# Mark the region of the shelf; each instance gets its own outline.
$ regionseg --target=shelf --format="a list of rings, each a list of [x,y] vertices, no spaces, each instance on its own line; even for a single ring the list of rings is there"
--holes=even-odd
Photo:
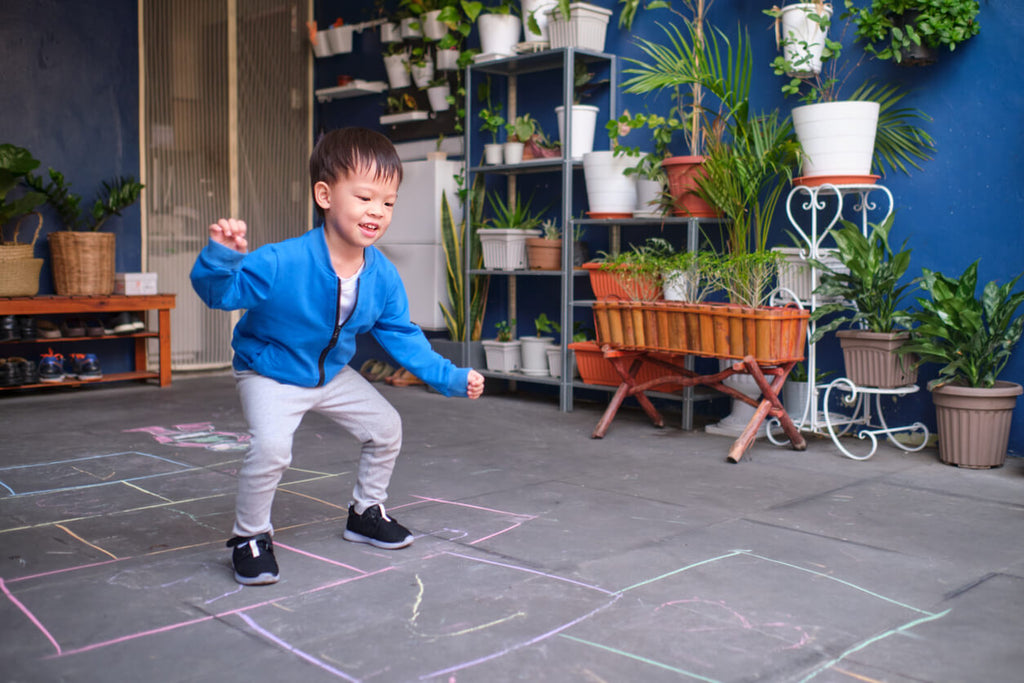
[[[411,111],[384,115],[379,117],[379,123],[382,125],[390,125],[409,122],[427,120],[431,116],[428,111]]]
[[[511,76],[551,70],[561,68],[569,51],[573,50],[575,58],[588,62],[609,61],[611,56],[603,53],[575,48],[557,48],[534,53],[524,54],[479,62],[472,65],[472,70],[476,72],[499,75]]]
[[[346,85],[327,88],[317,89],[314,93],[318,102],[323,103],[338,99],[348,98],[379,94],[387,90],[389,85],[384,81],[366,81],[357,79]]]
[[[508,175],[553,172],[562,172],[565,162],[563,157],[532,159],[515,164],[490,164],[470,167],[470,171],[474,173],[499,173]],[[582,170],[582,160],[576,159],[571,159],[569,165],[575,170]]]
[[[153,379],[160,380],[160,373],[144,371],[131,371],[120,373],[109,373],[98,379],[81,380],[77,379],[66,379],[59,382],[53,382],[26,384],[8,387],[0,387],[0,392],[16,390],[33,389],[49,389],[57,387],[79,387],[85,385],[98,384],[121,381],[133,381]]]
[[[592,218],[574,219],[570,222],[574,225],[626,225],[649,226],[672,225],[687,225],[694,220],[698,225],[705,224],[719,223],[726,219],[720,218],[690,217],[663,216],[660,217],[603,218],[603,219]]]
[[[43,344],[67,342],[76,342],[117,339],[148,338],[159,338],[158,332],[147,332],[105,335],[83,336],[65,336],[54,338],[39,337],[32,339],[21,339],[0,341],[0,345],[9,344]]]

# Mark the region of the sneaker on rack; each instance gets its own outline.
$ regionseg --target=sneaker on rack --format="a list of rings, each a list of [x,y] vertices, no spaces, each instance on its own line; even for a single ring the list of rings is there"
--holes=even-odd
[[[81,380],[86,380],[101,379],[103,376],[97,357],[91,353],[72,353],[64,360],[64,370],[67,377],[77,378]]]
[[[37,326],[34,317],[25,316],[18,318],[18,320],[20,331],[20,336],[22,340],[33,340],[37,338]]]
[[[262,585],[276,583],[279,579],[279,569],[274,555],[272,538],[267,532],[253,537],[244,537],[236,536],[227,541],[226,546],[233,548],[232,559],[235,580],[239,583],[245,585]]]
[[[11,315],[0,316],[0,341],[15,341],[20,339],[20,329],[16,317]]]
[[[39,377],[36,363],[22,357],[12,357],[7,359],[7,363],[12,367],[12,371],[16,381],[16,385],[26,385],[39,383]]]
[[[63,354],[55,353],[49,348],[47,353],[41,355],[41,359],[38,368],[39,381],[45,383],[62,382],[65,378]]]
[[[49,320],[43,319],[38,319],[36,323],[37,334],[39,338],[59,338],[62,336],[59,326],[55,323]]]
[[[4,358],[0,358],[0,387],[9,387],[18,385],[17,378],[17,371],[15,365],[11,363],[9,359]]]
[[[86,319],[85,324],[86,336],[104,336],[106,333],[104,325],[102,321],[98,319]]]
[[[85,336],[85,327],[82,320],[75,318],[65,318],[61,324],[61,329],[63,336],[70,337],[80,337]]]
[[[388,516],[382,504],[375,504],[364,511],[361,515],[356,512],[354,505],[350,505],[346,528],[343,534],[343,539],[354,542],[368,543],[376,547],[386,549],[396,549],[405,547],[411,544],[414,539],[409,530]]]
[[[122,312],[117,314],[106,323],[109,329],[115,334],[128,334],[136,331],[135,326],[135,320],[131,314],[127,312]]]

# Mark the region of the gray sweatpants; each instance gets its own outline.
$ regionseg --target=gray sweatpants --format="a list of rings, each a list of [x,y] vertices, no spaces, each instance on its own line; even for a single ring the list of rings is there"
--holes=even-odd
[[[241,403],[252,437],[251,445],[239,472],[234,536],[253,536],[265,532],[272,533],[271,509],[277,485],[292,459],[293,437],[304,415],[310,411],[321,413],[354,435],[362,444],[360,461],[352,498],[358,513],[375,504],[384,502],[396,459],[402,444],[402,428],[400,415],[373,386],[356,371],[347,366],[324,387],[308,388],[284,384],[250,371],[235,373]]]

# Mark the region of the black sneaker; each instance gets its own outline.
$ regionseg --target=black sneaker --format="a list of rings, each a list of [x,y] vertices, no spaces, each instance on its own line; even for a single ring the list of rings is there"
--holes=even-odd
[[[5,387],[16,386],[19,384],[18,379],[18,372],[16,366],[7,359],[3,358],[0,358],[0,387]]]
[[[63,356],[58,353],[54,353],[51,348],[47,353],[41,355],[41,359],[38,365],[38,375],[39,381],[44,383],[61,382],[65,379]]]
[[[379,548],[388,549],[396,549],[405,547],[411,544],[414,539],[409,530],[388,516],[380,503],[370,507],[361,515],[356,513],[354,505],[350,505],[346,528],[343,534],[343,539],[354,542],[368,543]]]
[[[233,548],[232,559],[235,580],[239,583],[245,585],[262,585],[276,583],[279,579],[278,566],[274,555],[272,539],[269,534],[265,533],[252,537],[232,537],[225,545]]]

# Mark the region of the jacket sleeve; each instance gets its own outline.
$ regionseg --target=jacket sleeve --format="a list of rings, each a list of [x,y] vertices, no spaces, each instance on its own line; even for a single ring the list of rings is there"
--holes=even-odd
[[[277,273],[277,261],[274,250],[265,247],[248,254],[242,254],[211,240],[197,258],[190,275],[193,288],[201,299],[212,309],[231,310],[253,308],[266,299],[271,289]]]
[[[466,396],[469,369],[456,367],[452,362],[435,352],[420,328],[410,321],[407,296],[400,279],[390,283],[386,304],[372,331],[373,336],[399,364],[445,396]]]

